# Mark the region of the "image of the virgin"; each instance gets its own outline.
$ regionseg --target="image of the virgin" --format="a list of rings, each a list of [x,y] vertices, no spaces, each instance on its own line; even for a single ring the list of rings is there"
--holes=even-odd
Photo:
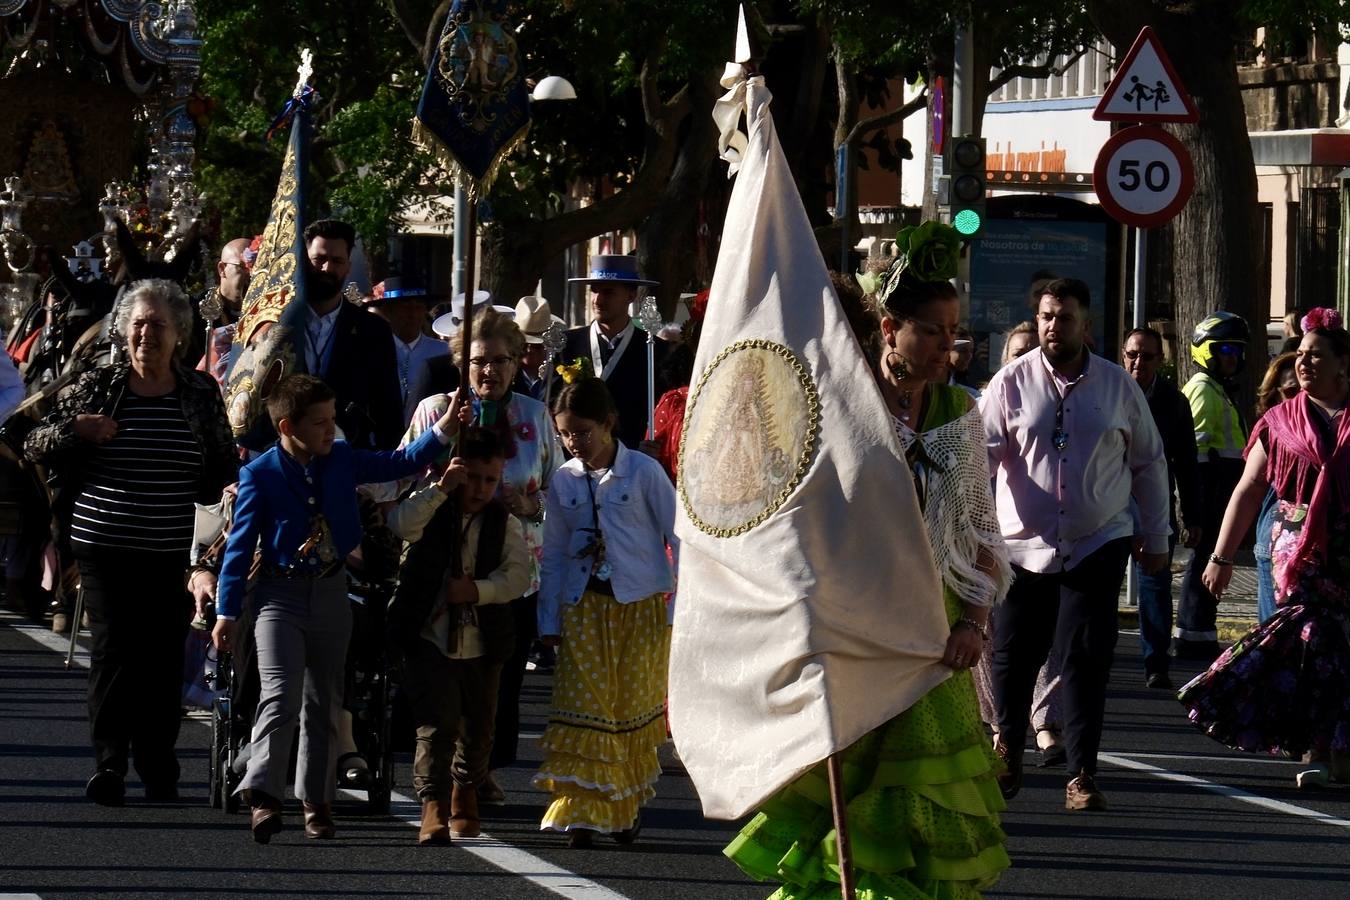
[[[734,354],[723,372],[714,373],[708,405],[700,423],[695,451],[700,458],[698,469],[708,476],[696,483],[697,505],[707,510],[704,518],[719,519],[723,517],[750,518],[771,501],[776,487],[767,475],[773,447],[773,412],[764,391],[764,363],[751,351]]]

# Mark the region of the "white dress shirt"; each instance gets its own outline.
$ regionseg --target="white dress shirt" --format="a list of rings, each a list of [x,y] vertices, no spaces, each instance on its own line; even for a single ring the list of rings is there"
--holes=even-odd
[[[606,545],[606,558],[613,569],[611,584],[617,602],[630,603],[673,589],[673,575],[666,547],[678,555],[678,541],[674,533],[675,490],[667,475],[657,460],[619,444],[613,465],[604,472],[589,472],[578,458],[569,460],[555,472],[549,486],[544,527],[544,542],[538,610],[539,634],[561,635],[562,604],[577,604],[589,581],[594,560],[577,556],[590,541],[593,522],[591,486],[594,490],[600,526]]]
[[[311,308],[305,323],[305,354],[308,372],[321,378],[326,372],[328,362],[331,358],[332,348],[335,338],[335,324],[343,305],[340,301],[330,312],[322,315],[315,314]]]
[[[419,334],[412,342],[406,343],[395,334],[392,338],[395,349],[403,406],[403,421],[405,426],[409,423],[420,401],[426,397],[425,392],[427,361],[448,354],[451,350],[445,342]]]
[[[1038,347],[1000,369],[984,392],[981,402],[1000,526],[1014,565],[1037,573],[1070,570],[1109,541],[1137,533],[1130,507],[1132,496],[1138,508],[1140,534],[1149,553],[1166,553],[1169,534],[1167,466],[1162,443],[1142,390],[1121,367],[1089,353],[1082,374],[1071,382],[1055,370]],[[1062,451],[1055,447],[1054,436],[1062,409],[1062,428],[1069,438]]]
[[[632,343],[636,329],[631,318],[628,324],[616,337],[610,338],[601,332],[598,321],[592,322],[589,333],[593,370],[602,380],[608,378]],[[608,362],[604,364],[601,349],[601,342],[609,349],[613,351]]]

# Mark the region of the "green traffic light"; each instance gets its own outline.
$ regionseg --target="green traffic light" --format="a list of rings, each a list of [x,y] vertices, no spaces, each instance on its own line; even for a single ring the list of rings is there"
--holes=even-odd
[[[959,234],[968,236],[978,233],[982,228],[982,218],[980,213],[973,209],[963,209],[954,214],[953,225]]]

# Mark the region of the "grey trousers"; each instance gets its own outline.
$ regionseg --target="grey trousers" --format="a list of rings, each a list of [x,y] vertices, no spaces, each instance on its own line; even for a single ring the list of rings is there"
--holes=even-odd
[[[300,731],[295,793],[301,800],[316,804],[333,802],[336,786],[337,724],[341,706],[346,658],[351,629],[351,613],[344,572],[323,579],[261,579],[255,593],[256,612],[254,634],[261,689],[253,730],[247,771],[238,788],[260,790],[278,799],[284,798],[290,749],[298,719]]]

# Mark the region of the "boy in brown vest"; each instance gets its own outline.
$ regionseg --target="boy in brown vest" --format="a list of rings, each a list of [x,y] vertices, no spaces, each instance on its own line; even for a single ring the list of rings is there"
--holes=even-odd
[[[509,603],[530,589],[528,554],[520,524],[494,496],[501,479],[505,456],[496,436],[476,428],[464,428],[454,457],[438,482],[411,495],[390,514],[388,525],[409,543],[388,621],[391,638],[402,655],[404,678],[417,729],[413,784],[423,804],[418,842],[424,845],[449,845],[451,834],[470,838],[480,833],[475,787],[487,776],[500,673],[514,646],[514,623]],[[465,576],[452,578],[450,560],[459,551]],[[458,517],[460,546],[456,549],[454,531]]]

